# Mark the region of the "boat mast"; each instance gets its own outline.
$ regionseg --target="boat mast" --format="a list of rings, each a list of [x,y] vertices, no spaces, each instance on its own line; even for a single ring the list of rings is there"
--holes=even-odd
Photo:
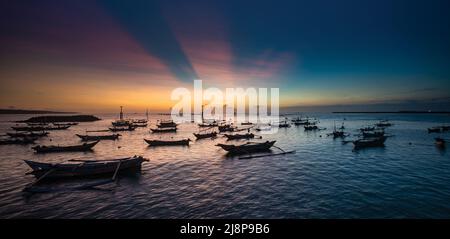
[[[120,120],[123,120],[123,106],[120,106]]]
[[[148,122],[148,115],[149,117],[148,113],[148,109],[146,109],[146,119]]]
[[[204,121],[204,111],[203,113],[204,109],[204,105],[202,103],[202,113],[201,111],[202,124]]]

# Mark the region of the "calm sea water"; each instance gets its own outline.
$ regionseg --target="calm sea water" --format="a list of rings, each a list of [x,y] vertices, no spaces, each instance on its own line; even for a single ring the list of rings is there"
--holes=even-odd
[[[194,138],[192,133],[197,131],[196,124],[184,124],[179,127],[179,132],[172,134],[151,135],[148,128],[140,128],[133,132],[120,132],[123,136],[119,141],[102,141],[89,153],[61,153],[38,155],[33,153],[29,146],[0,146],[0,218],[450,218],[450,153],[434,147],[434,134],[427,134],[426,128],[450,122],[450,115],[350,114],[311,114],[320,118],[320,126],[328,129],[316,132],[305,132],[301,126],[282,129],[275,135],[263,135],[264,139],[277,140],[276,145],[286,150],[296,150],[296,154],[245,160],[225,157],[225,151],[213,145],[226,141],[222,138],[195,141],[188,147],[168,147],[148,148],[143,138]],[[47,162],[60,162],[70,158],[95,159],[107,159],[134,155],[143,155],[151,161],[143,164],[142,172],[135,176],[121,177],[117,184],[108,186],[102,190],[71,191],[40,194],[29,196],[21,192],[25,185],[33,181],[34,177],[25,174],[30,170],[23,160],[29,159]],[[386,131],[395,136],[387,138],[386,147],[352,151],[352,144],[342,144],[341,140],[335,140],[325,135],[331,132],[335,121],[340,122],[344,119],[347,132],[356,134],[358,128],[374,123],[381,119],[390,119],[395,125]],[[40,144],[75,144],[80,143],[75,133],[83,133],[87,130],[104,129],[109,126],[115,115],[99,115],[103,120],[92,123],[82,123],[65,131],[53,131],[48,138],[36,141]],[[26,119],[28,115],[0,115],[0,134],[10,131],[13,120]],[[50,186],[64,186],[78,184],[84,181],[67,181]],[[152,116],[151,123],[153,128],[158,116]],[[143,118],[143,115],[128,115],[134,118]],[[450,134],[443,134],[445,138],[450,138]]]

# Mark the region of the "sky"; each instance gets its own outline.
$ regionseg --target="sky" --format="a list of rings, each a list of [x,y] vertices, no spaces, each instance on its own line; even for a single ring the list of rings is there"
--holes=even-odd
[[[367,1],[358,0],[276,1],[215,1],[87,0],[2,0],[0,4],[0,108],[13,108],[114,112],[121,104],[131,110],[142,111],[148,108],[152,111],[166,111],[177,102],[169,100],[171,91],[178,87],[192,88],[194,79],[202,79],[205,87],[216,87],[222,89],[229,87],[276,87],[280,89],[280,103],[282,107],[332,110],[355,106],[380,110],[384,107],[399,110],[450,110],[450,2],[443,0],[413,1],[389,0]]]

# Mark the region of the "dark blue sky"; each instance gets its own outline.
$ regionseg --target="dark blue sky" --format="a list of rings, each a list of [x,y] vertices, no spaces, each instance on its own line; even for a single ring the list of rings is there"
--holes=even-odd
[[[122,29],[144,52],[166,67],[172,76],[181,83],[189,83],[199,77],[210,85],[233,82],[246,86],[280,86],[284,105],[354,104],[423,101],[448,102],[450,95],[450,5],[449,1],[432,0],[428,1],[385,0],[371,1],[344,0],[338,1],[325,0],[311,1],[185,1],[109,0],[87,1],[46,1],[5,1],[2,13],[2,46],[14,45],[13,41],[24,40],[38,42],[35,47],[45,48],[45,38],[40,37],[41,33],[55,28],[51,19],[42,20],[38,15],[29,15],[32,9],[39,12],[44,19],[46,15],[57,15],[60,22],[73,27],[69,33],[59,30],[59,34],[86,34],[85,29],[102,29],[106,18]],[[50,62],[61,64],[61,60],[53,55],[48,56],[43,49],[41,53]],[[136,67],[124,69],[120,64],[115,70],[153,71]],[[102,60],[88,63],[93,67],[106,67]],[[73,58],[65,56],[63,61],[73,65]],[[19,50],[21,57],[26,57],[26,50]],[[80,58],[76,64],[83,64],[85,58]],[[95,37],[95,30],[88,33]],[[116,66],[108,64],[107,69]],[[96,56],[95,50],[90,52]]]

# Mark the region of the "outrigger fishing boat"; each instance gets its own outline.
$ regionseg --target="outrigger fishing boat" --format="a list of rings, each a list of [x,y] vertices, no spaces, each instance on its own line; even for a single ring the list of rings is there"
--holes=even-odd
[[[107,140],[115,140],[119,139],[120,134],[104,135],[85,135],[75,134],[83,141],[90,141]]]
[[[190,139],[174,140],[152,140],[144,139],[145,142],[149,144],[149,146],[189,146]]]
[[[161,120],[157,125],[158,128],[172,128],[177,127],[177,124],[171,120]]]
[[[334,131],[331,133],[327,135],[330,136],[332,135],[334,139],[339,138],[344,138],[350,135],[348,134],[346,134],[343,130],[341,126],[340,130],[337,130],[336,125],[336,123],[334,123]]]
[[[366,138],[381,137],[385,136],[385,134],[384,130],[379,130],[377,131],[369,131],[365,132],[367,131],[362,132],[363,137]]]
[[[391,123],[387,120],[381,120],[381,121],[375,124],[375,126],[380,127],[384,127],[382,128],[386,127],[389,127],[393,125],[392,123]]]
[[[43,137],[48,136],[49,132],[37,132],[31,131],[33,132],[21,132],[11,133],[7,133],[7,135],[14,138],[31,137]]]
[[[193,133],[193,134],[196,138],[197,139],[212,138],[216,137],[217,136],[217,132],[213,131],[215,132],[201,133],[202,132],[197,133]]]
[[[370,126],[362,128],[358,129],[362,132],[373,131],[375,130],[375,127],[371,127]]]
[[[203,122],[198,124],[199,127],[215,127],[219,126],[219,123],[217,121],[214,121],[210,122]]]
[[[255,137],[256,136],[252,133],[247,133],[245,134],[224,134],[225,136],[228,140],[245,139],[251,139]]]
[[[236,128],[231,125],[233,124],[222,124],[224,125],[220,125],[218,126],[219,132],[233,132],[235,129]]]
[[[112,122],[111,123],[114,128],[119,127],[129,127],[131,126],[131,122],[129,120],[125,120],[123,116],[123,106],[120,106],[120,108],[119,119]]]
[[[115,127],[127,127],[132,125],[132,123],[130,121],[126,120],[121,119],[123,120],[118,120],[111,122],[112,126]]]
[[[278,128],[287,128],[292,126],[286,121],[284,121],[278,124]]]
[[[440,127],[431,127],[433,128],[428,128],[428,133],[440,133],[442,128]]]
[[[33,171],[27,174],[31,174],[38,178],[44,177],[49,179],[83,177],[89,177],[116,173],[114,172],[129,170],[140,170],[143,162],[149,161],[149,160],[140,156],[117,159],[101,160],[77,160],[79,159],[67,160],[71,163],[61,163],[57,164],[53,163],[45,163],[28,160],[24,161]]]
[[[22,137],[24,138],[19,138],[1,139],[0,141],[0,145],[22,145],[33,144],[37,139],[37,137]]]
[[[139,128],[144,128],[148,126],[148,123],[137,123],[134,122],[130,125],[133,127],[137,127],[135,128],[141,127]]]
[[[80,145],[62,146],[54,146],[56,145],[48,146],[43,146],[39,145],[31,148],[37,152],[35,153],[42,153],[61,152],[68,152],[85,151],[89,151],[100,141],[93,141],[95,142],[88,143],[84,143]]]
[[[69,125],[66,125],[62,126],[27,126],[21,127],[22,126],[13,127],[15,126],[11,127],[11,128],[17,131],[42,131],[59,130],[65,130],[72,126]]]
[[[219,126],[219,122],[214,119],[212,120],[205,120],[204,117],[204,105],[202,105],[201,120],[203,121],[197,125],[200,127],[215,127]]]
[[[110,127],[109,130],[113,132],[126,131],[133,131],[137,128],[136,127],[129,125],[131,126],[123,127]]]
[[[135,119],[131,121],[131,125],[135,127],[147,127],[148,125],[148,119],[147,119]],[[148,116],[146,117],[148,118]]]
[[[150,132],[157,133],[161,133],[172,132],[176,132],[177,130],[177,128],[176,127],[173,127],[169,128],[153,128],[149,129],[152,131]]]
[[[254,142],[248,142],[244,144],[239,145],[229,144],[217,144],[216,146],[220,147],[226,151],[231,155],[247,154],[249,153],[260,152],[269,151],[271,147],[275,144],[276,141],[267,141],[262,143]]]
[[[364,139],[360,139],[353,141],[354,147],[356,149],[364,148],[369,147],[383,147],[387,137],[383,136],[382,137],[370,138]]]
[[[306,131],[318,130],[319,129],[317,125],[305,125],[304,128],[305,132]]]

